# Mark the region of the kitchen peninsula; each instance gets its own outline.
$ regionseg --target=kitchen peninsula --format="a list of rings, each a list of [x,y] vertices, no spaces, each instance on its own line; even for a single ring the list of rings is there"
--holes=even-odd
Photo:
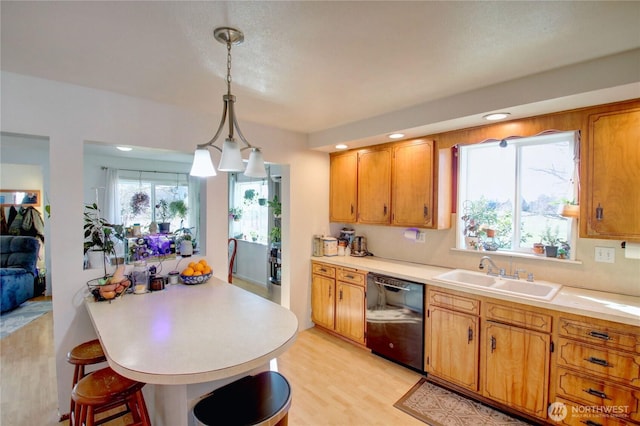
[[[270,360],[283,353],[294,342],[298,327],[298,321],[292,312],[280,306],[213,277],[208,283],[197,285],[171,285],[162,291],[138,295],[128,294],[109,303],[86,300],[87,309],[106,354],[110,367],[123,376],[146,383],[144,391],[152,423],[159,426],[174,426],[192,424],[191,408],[201,396],[240,377],[269,369]]]

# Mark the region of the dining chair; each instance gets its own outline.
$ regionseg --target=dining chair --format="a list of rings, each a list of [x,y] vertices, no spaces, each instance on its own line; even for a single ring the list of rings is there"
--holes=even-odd
[[[233,270],[237,249],[237,240],[234,238],[229,238],[228,241],[228,282],[232,284],[233,276]]]

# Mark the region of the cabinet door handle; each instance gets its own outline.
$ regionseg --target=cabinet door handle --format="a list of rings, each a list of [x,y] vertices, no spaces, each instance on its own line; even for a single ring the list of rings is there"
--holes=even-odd
[[[603,209],[602,207],[599,203],[595,210],[596,216],[596,220],[601,221],[603,218]]]
[[[493,353],[496,349],[496,338],[493,336],[491,336],[491,353]]]
[[[328,296],[330,299],[332,296],[332,287],[329,287],[329,291]]]
[[[588,334],[589,336],[600,339],[605,340],[611,340],[610,336],[606,333],[604,332],[594,331],[590,331]]]
[[[471,327],[469,327],[468,330],[468,343],[470,343],[473,339],[473,331]]]
[[[606,360],[597,358],[592,356],[588,357],[590,358],[585,358],[585,361],[587,361],[591,363],[606,367],[610,367],[611,365]]]
[[[583,391],[591,395],[596,396],[603,399],[609,399],[605,393],[600,391],[595,390],[591,388],[587,389],[583,389]]]
[[[352,203],[350,206],[351,215],[352,214],[354,213],[354,207]]]
[[[603,426],[602,424],[591,420],[583,420],[580,422],[588,426]]]
[[[383,209],[383,213],[386,217],[387,213],[387,206],[385,203]]]
[[[339,292],[339,299],[340,301],[343,300],[343,293],[342,288]]]
[[[425,203],[423,210],[423,215],[425,218],[428,217],[428,208]]]

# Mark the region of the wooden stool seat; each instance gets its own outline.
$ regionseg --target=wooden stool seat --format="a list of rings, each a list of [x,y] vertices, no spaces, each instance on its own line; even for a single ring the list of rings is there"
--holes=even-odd
[[[149,417],[142,393],[142,389],[145,384],[124,377],[118,374],[109,367],[107,367],[88,374],[77,383],[72,392],[72,399],[75,404],[75,411],[71,413],[71,425],[79,426],[83,425],[90,426],[96,424],[94,415],[99,412],[101,408],[108,407],[112,408],[119,405],[126,405],[126,409],[99,421],[101,423],[131,413],[135,425],[150,425]]]
[[[80,379],[82,379],[85,375],[85,366],[101,363],[107,361],[102,347],[98,339],[93,339],[95,340],[88,341],[74,347],[67,355],[67,361],[75,366],[71,388],[73,389]],[[74,402],[72,398],[70,401],[70,413],[74,412]]]
[[[252,376],[248,376],[215,390],[196,404],[193,410],[196,421],[208,426],[217,425],[233,426],[238,425],[286,426],[288,422],[288,411],[291,404],[291,389],[287,380],[278,372],[268,371]]]

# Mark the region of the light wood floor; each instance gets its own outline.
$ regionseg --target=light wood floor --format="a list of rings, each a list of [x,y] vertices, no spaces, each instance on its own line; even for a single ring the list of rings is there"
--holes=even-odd
[[[285,354],[278,358],[278,369],[290,382],[294,393],[288,421],[291,426],[314,425],[380,425],[407,426],[424,424],[393,407],[394,403],[420,379],[419,374],[371,354],[367,351],[315,329],[300,332],[295,343]],[[68,422],[58,423],[55,364],[53,349],[52,314],[48,313],[0,341],[0,426],[65,425]],[[121,424],[115,421],[113,425]]]

